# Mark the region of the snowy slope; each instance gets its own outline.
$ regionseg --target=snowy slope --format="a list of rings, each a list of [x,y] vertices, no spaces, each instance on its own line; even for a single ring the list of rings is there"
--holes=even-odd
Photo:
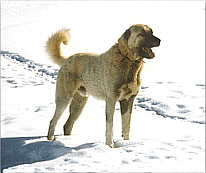
[[[2,11],[1,74],[1,171],[8,172],[114,172],[205,172],[205,93],[204,70],[204,45],[203,41],[204,29],[202,22],[195,19],[203,19],[203,3],[199,2],[188,4],[188,2],[181,2],[178,7],[174,1],[169,3],[159,2],[160,7],[156,4],[157,9],[153,10],[151,2],[138,2],[120,4],[118,8],[115,2],[109,4],[105,2],[100,4],[88,2],[84,4],[72,2],[64,4],[53,1],[53,3],[45,2],[27,2],[23,4],[19,2],[2,2]],[[55,133],[58,137],[55,142],[46,141],[46,136],[49,124],[54,112],[55,106],[54,102],[55,82],[59,67],[51,63],[45,55],[43,48],[48,35],[65,25],[72,28],[72,34],[71,43],[68,47],[70,54],[83,51],[103,52],[112,45],[128,26],[134,23],[146,23],[154,28],[154,33],[162,39],[161,47],[155,49],[156,57],[153,61],[146,61],[141,90],[135,101],[132,117],[131,132],[131,140],[123,141],[121,137],[121,123],[119,105],[116,106],[114,125],[114,139],[116,148],[109,148],[105,144],[105,103],[91,97],[88,102],[82,114],[75,125],[71,136],[62,136],[63,126],[69,114],[68,108],[58,123]],[[166,24],[162,24],[162,13],[165,13],[168,19],[176,19],[176,24],[180,25],[180,31],[165,20]],[[147,5],[151,12],[147,15],[141,16],[142,11],[146,9]],[[182,19],[185,19],[184,27],[190,26],[191,22],[195,24],[183,32]],[[128,9],[127,16],[120,13],[127,5]],[[189,32],[193,44],[185,40]],[[103,5],[107,10],[106,14],[101,11]],[[118,12],[120,21],[114,21]],[[90,8],[92,13],[87,13],[86,7]],[[91,42],[87,42],[91,37],[95,37]],[[199,44],[196,48],[194,44],[197,40]],[[183,16],[181,15],[183,7],[185,10]],[[74,13],[80,9],[80,14]],[[175,16],[171,11],[176,10]],[[83,21],[81,14],[85,14]],[[151,21],[151,14],[155,15]],[[175,44],[177,38],[181,39]],[[195,66],[195,71],[190,70]],[[171,71],[175,66],[175,72]],[[169,37],[171,32],[175,33]],[[98,40],[109,40],[102,42]],[[196,54],[196,61],[193,60]],[[38,33],[38,37],[33,33]],[[120,29],[115,31],[116,27]]]
[[[165,83],[158,82],[146,84],[142,86],[141,94],[137,98],[134,106],[130,141],[123,141],[120,137],[120,119],[119,106],[116,107],[115,119],[115,146],[119,148],[112,149],[104,145],[104,133],[105,129],[104,110],[104,103],[90,99],[81,117],[77,122],[73,131],[74,135],[67,137],[59,135],[54,143],[46,140],[47,129],[54,110],[54,100],[53,96],[54,86],[53,81],[56,76],[56,70],[49,66],[35,63],[19,55],[6,52],[2,52],[2,86],[4,103],[2,101],[1,133],[2,137],[2,168],[13,167],[3,171],[6,172],[49,172],[76,171],[74,172],[89,171],[146,171],[204,171],[204,99],[203,94],[205,86],[201,85],[190,86],[194,90],[194,95],[190,95],[186,92],[187,86],[180,86],[174,83]],[[60,121],[55,134],[62,134],[62,126],[68,113],[67,110],[63,117],[64,121]],[[164,94],[155,95],[158,87]],[[95,110],[93,105],[95,102]],[[11,166],[21,165],[16,167]]]

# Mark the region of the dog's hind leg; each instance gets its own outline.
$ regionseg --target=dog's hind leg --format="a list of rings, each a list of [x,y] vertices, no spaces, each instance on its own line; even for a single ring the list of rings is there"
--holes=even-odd
[[[69,117],[64,126],[64,135],[70,135],[74,124],[75,122],[78,118],[82,112],[83,109],[88,99],[88,97],[85,97],[81,96],[79,92],[77,91],[74,95],[74,96],[70,105],[70,113]]]
[[[50,120],[50,124],[47,138],[49,138],[47,139],[51,141],[55,140],[54,133],[56,125],[59,119],[63,113],[65,109],[66,109],[68,105],[70,100],[65,98],[63,99],[60,100],[62,101],[57,101],[56,104],[56,108],[55,113],[51,121]]]
[[[124,140],[129,140],[130,125],[131,117],[132,110],[133,104],[135,97],[135,95],[131,96],[128,100],[125,99],[121,101],[120,102],[121,113],[122,119],[122,136]]]
[[[71,101],[78,87],[78,83],[74,76],[68,75],[68,73],[63,72],[60,70],[58,75],[56,89],[56,108],[55,113],[51,121],[50,122],[48,134],[47,139],[53,141],[51,140],[55,140],[54,133],[56,125],[59,119]]]

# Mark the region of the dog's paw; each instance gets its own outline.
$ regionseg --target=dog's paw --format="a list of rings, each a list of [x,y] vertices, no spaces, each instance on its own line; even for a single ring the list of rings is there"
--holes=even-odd
[[[56,137],[54,136],[47,136],[47,139],[50,141],[55,141],[56,139]]]
[[[114,142],[106,142],[106,146],[107,145],[112,148],[115,148]]]

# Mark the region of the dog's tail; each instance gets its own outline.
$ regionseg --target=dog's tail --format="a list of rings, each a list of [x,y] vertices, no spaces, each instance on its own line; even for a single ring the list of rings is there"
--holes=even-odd
[[[67,58],[62,53],[61,49],[61,45],[62,41],[66,46],[69,42],[70,36],[69,29],[67,29],[63,28],[58,31],[51,36],[46,43],[46,47],[45,45],[46,50],[50,57],[53,62],[60,66],[62,66],[62,65]]]

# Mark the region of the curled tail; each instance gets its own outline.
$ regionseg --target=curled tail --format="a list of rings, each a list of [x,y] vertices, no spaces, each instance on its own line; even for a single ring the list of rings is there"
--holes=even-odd
[[[46,43],[46,47],[45,45],[46,50],[50,57],[53,62],[60,66],[62,66],[62,65],[67,58],[68,57],[63,56],[61,49],[61,45],[62,41],[66,46],[69,42],[70,36],[69,29],[66,29],[64,28],[60,30],[55,33],[50,37]]]

